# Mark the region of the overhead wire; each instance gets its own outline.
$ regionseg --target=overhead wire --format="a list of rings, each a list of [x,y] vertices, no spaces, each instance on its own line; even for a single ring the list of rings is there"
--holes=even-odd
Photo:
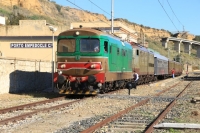
[[[184,27],[184,25],[180,22],[178,18],[174,12],[168,0],[167,0],[168,4],[170,7],[174,15],[181,25]]]
[[[65,1],[67,1],[80,9],[84,11],[85,10],[74,3],[68,0]],[[92,15],[97,18],[103,22],[109,25],[110,26],[112,25],[108,23],[101,19],[96,16]]]
[[[109,15],[112,15],[110,14],[104,10],[100,7],[90,0],[87,0],[97,7]]]
[[[90,0],[88,0],[88,1],[103,11],[109,15],[112,15],[106,11],[93,2]],[[68,0],[66,0],[77,7],[82,10],[85,10],[74,3]],[[104,22],[110,26],[111,26],[111,25],[102,20]],[[147,33],[151,33],[149,32],[144,32]],[[95,17],[97,18],[96,15]],[[162,32],[161,30],[160,32]],[[98,17],[98,19],[99,19],[99,18]],[[100,18],[100,20],[101,20],[101,19]]]
[[[164,8],[160,1],[158,0],[158,1],[165,12],[172,23],[178,32],[179,32],[179,31],[172,20],[171,19]]]
[[[96,4],[90,0],[87,1],[89,1],[94,5],[106,13],[111,16],[111,14],[107,12],[100,7]],[[135,31],[136,31],[135,25],[134,27]],[[118,19],[116,18],[114,17],[114,19]]]

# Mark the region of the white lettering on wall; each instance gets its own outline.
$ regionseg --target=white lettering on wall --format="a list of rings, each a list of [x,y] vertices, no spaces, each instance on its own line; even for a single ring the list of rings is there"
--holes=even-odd
[[[52,43],[10,43],[10,48],[52,48]]]

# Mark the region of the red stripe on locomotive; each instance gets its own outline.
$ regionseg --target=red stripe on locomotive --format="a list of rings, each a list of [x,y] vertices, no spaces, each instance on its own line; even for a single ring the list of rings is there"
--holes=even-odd
[[[60,69],[66,69],[64,70],[69,69],[75,68],[84,69],[91,69],[89,70],[94,69],[98,69],[98,70],[102,69],[101,64],[101,62],[62,62],[60,63],[59,61],[57,68]]]

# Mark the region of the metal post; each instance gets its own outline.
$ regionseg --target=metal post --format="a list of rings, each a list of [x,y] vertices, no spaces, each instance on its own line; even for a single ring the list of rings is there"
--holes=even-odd
[[[54,31],[52,31],[52,90],[54,90]]]
[[[114,16],[113,6],[114,0],[110,1],[112,2],[111,5],[111,10],[112,8],[111,13],[111,32],[113,35],[113,14]]]
[[[52,91],[54,88],[54,32],[58,29],[52,26],[49,26],[50,31],[52,31]]]
[[[169,53],[170,49],[168,47],[168,58],[170,61],[170,57]]]
[[[130,96],[130,92],[131,88],[128,89],[128,93]]]

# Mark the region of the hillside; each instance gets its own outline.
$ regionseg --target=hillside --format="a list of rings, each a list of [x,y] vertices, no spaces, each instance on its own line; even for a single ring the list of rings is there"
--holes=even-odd
[[[16,24],[18,23],[17,19],[46,19],[48,23],[50,23],[56,25],[66,25],[70,26],[71,21],[72,22],[88,22],[103,21],[107,23],[109,23],[109,19],[104,16],[104,15],[96,13],[92,13],[88,11],[84,11],[73,8],[68,7],[64,7],[48,0],[1,0],[0,3],[0,15],[3,15],[7,17],[7,24]],[[120,21],[128,27],[140,34],[143,33],[148,37],[158,40],[162,37],[166,37],[171,36],[170,32],[163,29],[157,29],[148,27],[134,23],[128,21],[128,20],[119,17],[118,21]],[[195,36],[191,35],[188,34],[183,37],[192,40]]]
[[[109,19],[107,18],[102,14],[94,13],[73,8],[69,7],[64,7],[48,0],[1,0],[0,3],[0,15],[6,17],[6,24],[9,25],[17,25],[19,24],[19,20],[26,19],[37,20],[42,19],[47,21],[47,23],[50,23],[54,25],[67,25],[69,28],[71,22],[92,22],[103,21],[107,23],[110,23]],[[161,42],[160,41],[162,37],[168,37],[172,35],[169,31],[163,29],[159,29],[148,27],[134,23],[122,18],[119,18],[115,20],[119,21],[128,27],[133,30],[135,30],[138,35],[139,38],[144,38],[144,34],[145,36],[145,41],[149,43],[149,47],[161,53],[166,56],[168,56],[168,51],[161,46]],[[187,54],[181,53],[181,55],[177,55],[176,51],[171,50],[170,52],[170,57],[171,59],[179,57],[181,58],[183,63],[189,62],[192,64],[198,65],[200,64],[196,63],[198,59],[195,59],[195,50],[192,51],[192,56],[188,56]],[[178,37],[180,37],[191,40],[196,36],[185,33],[187,34],[179,34]],[[169,44],[170,48],[171,49],[173,49],[173,44]],[[139,42],[142,40],[140,39],[137,41]]]

